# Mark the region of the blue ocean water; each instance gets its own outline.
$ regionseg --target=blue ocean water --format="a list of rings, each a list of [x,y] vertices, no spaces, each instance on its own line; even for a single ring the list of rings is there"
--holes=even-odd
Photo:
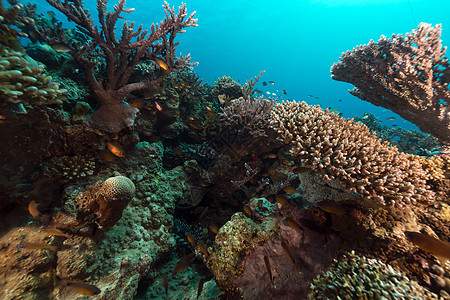
[[[330,76],[330,69],[333,63],[338,61],[341,53],[351,49],[355,46],[368,43],[371,39],[377,41],[381,35],[404,34],[416,28],[421,21],[434,25],[441,22],[443,28],[442,37],[443,45],[450,45],[450,1],[442,0],[299,0],[275,1],[271,0],[253,1],[221,1],[191,0],[186,2],[189,13],[195,10],[199,27],[188,28],[186,33],[180,34],[177,38],[180,44],[177,50],[184,54],[191,53],[193,61],[200,62],[194,70],[211,85],[219,77],[224,75],[231,76],[242,83],[264,70],[266,71],[256,88],[276,94],[282,99],[304,100],[311,104],[317,104],[339,110],[345,117],[350,118],[368,111],[374,113],[387,125],[395,124],[408,129],[416,127],[393,113],[365,102],[351,95],[347,91],[352,85],[332,80]],[[137,9],[129,15],[129,21],[136,21],[136,27],[141,24],[148,29],[152,23],[161,21],[164,16],[163,1],[128,0],[126,7]],[[54,10],[43,0],[38,2],[38,11],[44,13],[48,10]],[[84,1],[87,8],[96,16],[96,0]],[[178,7],[182,2],[170,0],[169,5]],[[262,81],[274,81],[275,85],[262,86]],[[57,18],[61,20],[67,19],[57,11]],[[63,24],[69,28],[74,26],[68,22]],[[393,121],[386,119],[393,116],[398,119]],[[283,89],[287,91],[287,96],[280,93]],[[113,6],[116,1],[110,1],[109,6]]]

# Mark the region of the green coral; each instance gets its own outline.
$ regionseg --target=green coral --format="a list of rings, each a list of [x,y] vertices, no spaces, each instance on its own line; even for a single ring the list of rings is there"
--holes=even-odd
[[[316,277],[311,285],[311,292],[308,297],[315,300],[326,299],[438,299],[436,295],[423,288],[415,281],[411,280],[402,272],[376,259],[370,259],[363,256],[358,256],[353,251],[343,256],[339,261],[335,259],[330,269]]]

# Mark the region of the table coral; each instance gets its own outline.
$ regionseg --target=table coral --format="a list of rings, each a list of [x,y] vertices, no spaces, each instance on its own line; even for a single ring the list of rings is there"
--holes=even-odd
[[[271,123],[274,129],[278,131],[281,140],[294,146],[292,153],[303,165],[309,166],[328,180],[337,178],[343,187],[362,196],[379,201],[384,204],[394,204],[398,206],[402,206],[412,202],[426,202],[432,199],[433,193],[426,184],[427,175],[413,156],[400,153],[396,147],[389,146],[388,142],[383,142],[363,124],[344,119],[317,106],[311,106],[303,102],[299,103],[291,101],[277,104],[272,111],[271,118]]]

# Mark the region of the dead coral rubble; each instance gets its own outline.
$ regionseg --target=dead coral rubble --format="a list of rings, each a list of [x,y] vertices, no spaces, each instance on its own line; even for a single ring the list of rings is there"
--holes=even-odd
[[[331,69],[333,79],[353,84],[356,88],[349,90],[351,94],[363,100],[388,109],[417,125],[423,131],[433,134],[444,146],[444,152],[450,151],[450,91],[448,87],[450,80],[450,64],[445,56],[446,47],[442,47],[440,38],[441,32],[441,25],[432,26],[422,22],[417,29],[405,35],[392,35],[390,39],[382,36],[378,42],[370,41],[368,45],[359,46],[342,54],[340,61],[334,64]]]
[[[365,125],[341,118],[337,115],[323,110],[318,106],[311,106],[303,102],[284,102],[275,106],[271,115],[271,123],[274,129],[278,131],[283,141],[294,146],[292,153],[303,165],[309,166],[328,180],[337,178],[342,186],[367,198],[379,201],[384,204],[394,204],[399,207],[412,202],[425,202],[432,199],[433,193],[426,184],[428,176],[413,156],[398,152],[397,148],[393,147],[377,138]]]

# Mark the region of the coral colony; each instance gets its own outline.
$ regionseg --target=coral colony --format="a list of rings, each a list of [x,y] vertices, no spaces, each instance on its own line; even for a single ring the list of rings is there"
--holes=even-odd
[[[224,75],[211,86],[202,82],[191,67],[190,56],[176,56],[177,34],[196,25],[195,12],[189,14],[184,3],[177,10],[164,1],[165,19],[147,29],[128,21],[134,10],[121,0],[108,12],[106,0],[97,0],[98,21],[94,19],[81,0],[46,0],[76,26],[66,29],[53,12],[38,14],[35,6],[14,0],[0,1],[0,161],[0,209],[2,220],[0,242],[0,299],[146,299],[407,299],[445,299],[450,297],[450,226],[450,109],[450,67],[440,40],[441,27],[422,23],[411,34],[393,36],[347,51],[331,69],[333,79],[354,84],[353,95],[397,113],[418,126],[423,132],[381,126],[376,116],[370,113],[348,120],[331,110],[291,100],[282,102],[264,96],[254,87],[264,73],[242,84]]]

